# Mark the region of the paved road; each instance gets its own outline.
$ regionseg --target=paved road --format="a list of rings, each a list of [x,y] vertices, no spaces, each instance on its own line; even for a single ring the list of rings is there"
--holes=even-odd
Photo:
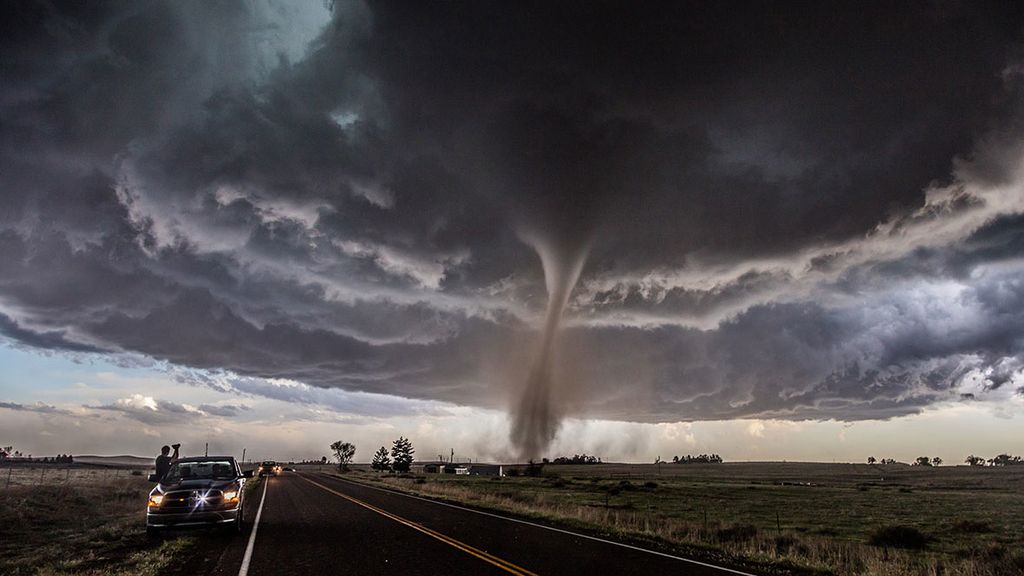
[[[250,537],[263,487],[248,496],[246,516],[250,528],[243,534],[223,542],[228,546],[219,549],[216,543],[190,561],[186,572],[238,576],[251,540],[251,555],[246,576],[280,576],[298,574],[509,575],[550,575],[675,574],[699,576],[722,576],[738,573],[491,515],[483,514],[348,482],[331,475],[302,472],[269,478],[255,538]]]

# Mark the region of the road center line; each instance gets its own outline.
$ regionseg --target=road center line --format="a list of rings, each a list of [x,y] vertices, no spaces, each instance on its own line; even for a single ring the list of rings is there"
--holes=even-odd
[[[441,533],[376,507],[363,501],[340,492],[308,478],[303,475],[298,475],[304,480],[328,492],[418,531],[478,558],[516,576],[537,576],[536,574],[514,564]]]
[[[256,537],[257,531],[261,517],[266,495],[270,480],[267,478],[264,484],[264,488],[252,529],[239,571],[238,576],[247,576]]]
[[[354,484],[366,488],[452,508],[543,529],[633,550],[706,567],[741,576],[757,576],[753,574],[662,552],[584,534],[550,526],[461,506],[375,486],[343,478],[325,473],[321,474],[337,480]]]

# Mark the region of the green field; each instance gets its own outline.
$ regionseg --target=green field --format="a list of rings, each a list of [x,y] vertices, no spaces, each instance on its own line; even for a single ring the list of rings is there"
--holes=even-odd
[[[781,463],[668,464],[659,465],[546,465],[540,477],[495,478],[428,474],[400,479],[357,470],[352,477],[437,497],[576,525],[713,557],[720,554],[735,561],[778,568],[792,565],[837,574],[1024,574],[1024,468],[919,467],[884,465]],[[894,525],[914,528],[926,538],[922,551],[867,544],[876,530]]]

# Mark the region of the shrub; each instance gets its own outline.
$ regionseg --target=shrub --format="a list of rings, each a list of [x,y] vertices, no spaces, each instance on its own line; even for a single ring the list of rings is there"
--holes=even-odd
[[[735,525],[725,528],[721,528],[717,530],[716,535],[717,539],[722,542],[741,542],[750,540],[756,537],[758,532],[757,528],[752,525]]]
[[[869,541],[870,545],[907,549],[914,549],[918,550],[926,548],[928,543],[929,538],[923,533],[914,527],[896,525],[882,527],[878,529],[870,536]]]
[[[951,532],[966,533],[976,533],[974,534],[990,533],[994,531],[992,527],[988,522],[975,520],[961,520],[952,524],[950,528]]]
[[[652,481],[648,481],[643,484],[644,488],[651,490],[657,489],[659,485],[656,482]]]
[[[1018,552],[1013,553],[1012,557],[1009,559],[1008,566],[1014,569],[1024,572],[1024,553],[1018,551]]]
[[[785,555],[798,545],[798,540],[794,537],[790,535],[780,535],[775,538],[774,543],[776,551],[781,555]]]

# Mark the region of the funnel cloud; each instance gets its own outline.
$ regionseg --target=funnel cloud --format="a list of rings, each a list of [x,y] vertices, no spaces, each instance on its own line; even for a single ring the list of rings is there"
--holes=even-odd
[[[549,248],[539,243],[536,248],[542,260],[548,297],[548,302],[538,348],[533,359],[521,399],[513,415],[511,439],[525,459],[536,458],[544,452],[557,433],[560,413],[554,397],[559,388],[559,373],[557,369],[559,337],[563,314],[571,293],[578,280],[586,259],[588,245],[564,246]]]

